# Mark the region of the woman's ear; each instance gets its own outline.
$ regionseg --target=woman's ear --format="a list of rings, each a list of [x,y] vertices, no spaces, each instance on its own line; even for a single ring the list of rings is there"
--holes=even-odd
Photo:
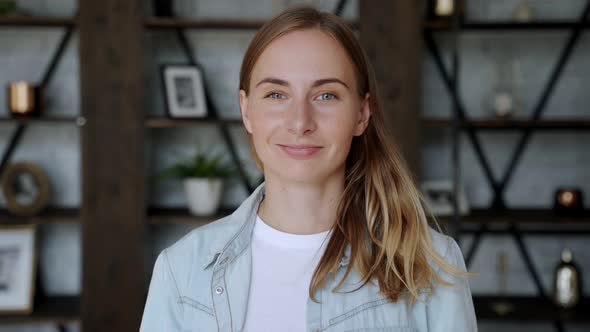
[[[367,92],[361,104],[361,106],[357,123],[354,132],[354,136],[358,136],[362,135],[368,126],[368,123],[371,115],[370,102],[370,94]]]
[[[252,134],[252,129],[249,117],[248,106],[248,98],[245,91],[242,89],[240,89],[239,94],[239,103],[242,120],[245,127],[247,131],[251,134]]]

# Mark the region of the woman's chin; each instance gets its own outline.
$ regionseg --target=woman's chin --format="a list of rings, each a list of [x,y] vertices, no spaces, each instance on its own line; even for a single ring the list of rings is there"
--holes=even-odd
[[[265,176],[268,180],[269,175],[282,182],[298,183],[303,184],[316,184],[325,183],[329,178],[331,173],[327,170],[322,170],[317,167],[306,167],[302,165],[299,165],[303,167],[298,167],[295,165],[291,165],[287,167],[278,168],[273,171],[269,172],[269,168],[265,172]]]

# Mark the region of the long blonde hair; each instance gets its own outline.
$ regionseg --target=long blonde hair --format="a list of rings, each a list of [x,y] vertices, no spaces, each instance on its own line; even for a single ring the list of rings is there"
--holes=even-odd
[[[334,289],[340,288],[354,265],[363,278],[361,287],[374,278],[378,279],[380,292],[394,303],[403,294],[409,294],[409,305],[419,298],[419,289],[424,288],[431,289],[434,282],[446,285],[452,285],[440,277],[427,262],[429,257],[445,271],[453,275],[472,275],[447,263],[437,252],[433,245],[424,208],[425,200],[414,184],[414,180],[403,158],[392,142],[392,136],[387,132],[378,100],[375,75],[366,55],[352,31],[342,19],[332,14],[305,7],[297,7],[286,10],[266,23],[254,36],[245,53],[240,72],[239,89],[249,94],[252,71],[260,55],[272,41],[290,32],[308,29],[316,29],[332,36],[341,44],[354,64],[359,96],[363,97],[367,92],[371,95],[369,101],[372,115],[366,130],[361,136],[354,137],[346,163],[344,193],[338,207],[337,216],[332,235],[313,275],[309,289],[310,298],[314,299],[315,290],[324,284],[330,273],[334,275],[345,252],[346,245],[351,244],[350,263],[342,279]],[[264,166],[256,153],[250,134],[245,130],[251,151],[258,167],[264,172]],[[439,229],[436,219],[430,215]]]

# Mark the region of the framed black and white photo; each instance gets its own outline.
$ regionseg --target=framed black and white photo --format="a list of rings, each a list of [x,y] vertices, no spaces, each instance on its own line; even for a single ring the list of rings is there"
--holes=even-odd
[[[424,181],[421,185],[421,189],[425,197],[428,207],[436,217],[443,216],[453,216],[454,202],[453,182],[450,180],[437,180],[435,181]],[[460,215],[467,215],[469,212],[469,205],[463,188],[459,184],[458,193],[458,207]]]
[[[51,185],[50,180],[46,172],[37,164],[30,162],[17,162],[7,166],[2,178],[1,186],[2,192],[6,200],[6,206],[9,211],[16,215],[23,216],[35,216],[46,207],[51,197]]]
[[[25,226],[4,226],[0,227],[0,314],[26,314],[31,313],[33,309],[34,287],[35,283],[36,265],[35,237],[36,229],[35,225],[27,225]]]
[[[208,113],[202,71],[198,66],[190,65],[161,65],[161,72],[165,94],[166,114],[172,118],[202,118],[207,117]]]

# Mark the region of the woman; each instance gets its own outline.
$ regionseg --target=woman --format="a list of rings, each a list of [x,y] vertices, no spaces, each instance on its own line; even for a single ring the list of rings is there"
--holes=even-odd
[[[428,225],[421,194],[416,188],[402,159],[385,130],[377,98],[375,78],[366,56],[353,33],[340,18],[308,8],[289,9],[264,25],[251,42],[245,54],[240,73],[239,102],[243,123],[255,159],[266,180],[232,215],[194,230],[157,257],[140,331],[411,331],[470,332],[478,330],[463,257],[454,239],[436,231]]]

